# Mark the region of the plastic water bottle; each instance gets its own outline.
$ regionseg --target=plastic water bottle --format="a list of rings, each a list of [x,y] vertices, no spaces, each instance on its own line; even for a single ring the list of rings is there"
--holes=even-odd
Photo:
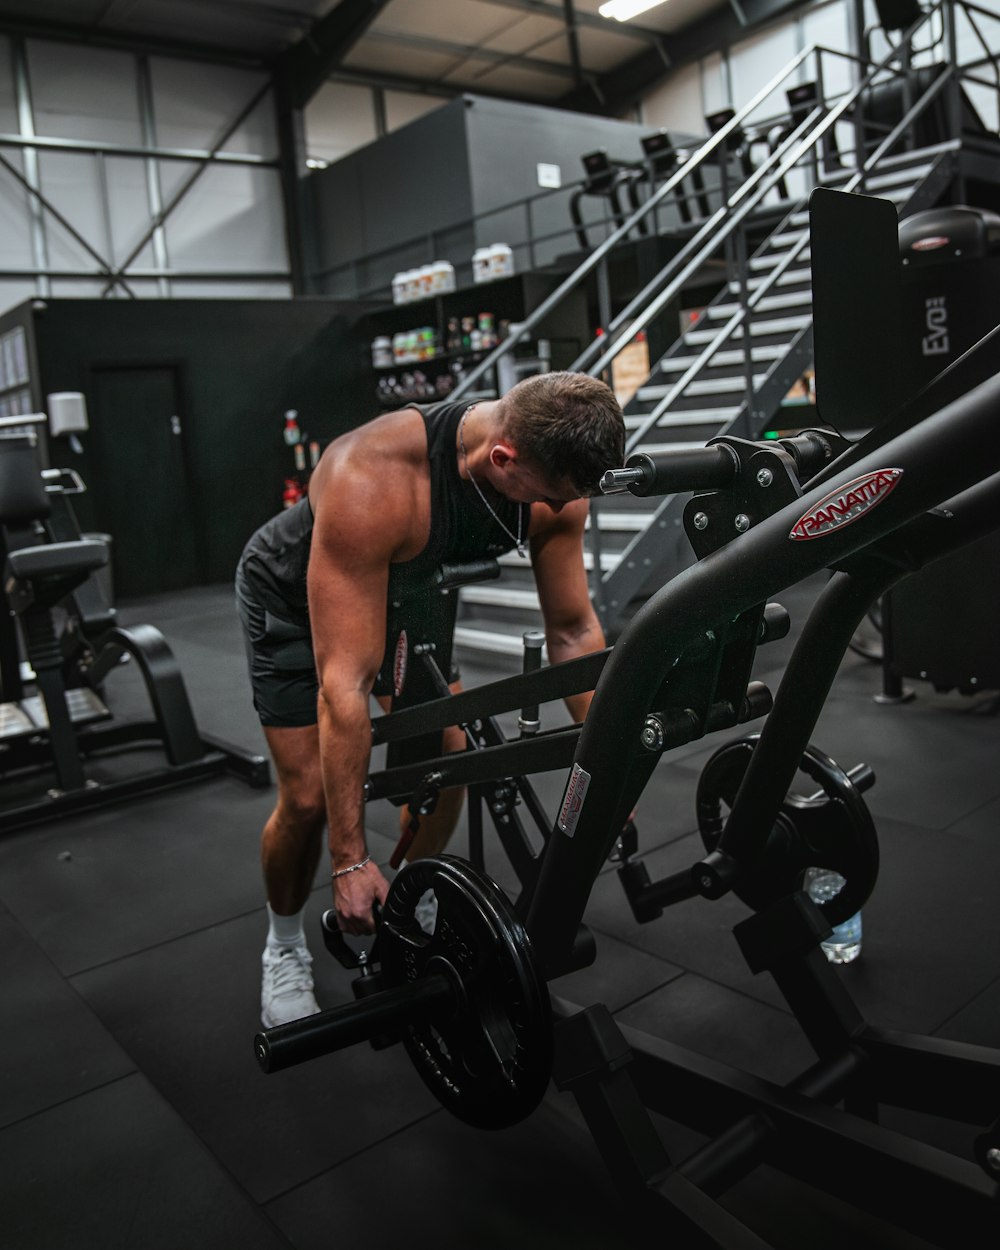
[[[860,910],[842,924],[834,927],[831,936],[821,944],[829,962],[840,964],[852,962],[860,956],[862,945],[862,919]],[[812,901],[818,904],[827,902],[838,894],[845,884],[845,880],[840,874],[825,868],[813,867],[806,870],[805,887]]]

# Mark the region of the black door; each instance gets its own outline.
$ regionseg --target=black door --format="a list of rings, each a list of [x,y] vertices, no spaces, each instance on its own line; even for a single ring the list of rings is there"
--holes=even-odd
[[[176,367],[168,366],[98,367],[92,370],[91,449],[95,481],[90,484],[98,496],[92,499],[94,513],[111,536],[116,597],[133,596],[182,588],[200,581],[195,500],[190,476]]]

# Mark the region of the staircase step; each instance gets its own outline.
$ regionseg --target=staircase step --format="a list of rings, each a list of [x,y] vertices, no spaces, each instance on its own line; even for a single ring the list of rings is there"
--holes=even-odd
[[[702,450],[705,446],[705,440],[652,443],[640,443],[637,449],[648,455],[657,455],[674,453],[684,450]]]
[[[735,349],[723,349],[711,356],[706,363],[707,368],[718,368],[735,366],[742,367],[745,360],[745,350],[739,348]],[[681,373],[691,366],[696,357],[666,357],[659,362],[657,368],[660,373]],[[785,354],[784,347],[777,345],[752,346],[751,355],[754,361],[772,361],[780,358]]]
[[[775,247],[774,251],[766,251],[749,259],[748,266],[751,271],[761,271],[774,269],[782,262],[787,254],[788,248],[780,248],[773,237],[765,241],[764,248]],[[811,258],[811,248],[805,247],[796,258],[797,262],[808,262]],[[796,243],[801,235],[796,235],[793,237]]]
[[[795,285],[811,286],[811,269],[803,268],[801,269],[789,269],[778,277],[772,285],[776,287],[785,287]],[[749,277],[747,281],[747,288],[751,291],[755,290],[769,280],[767,277]],[[739,294],[742,286],[738,280],[733,280],[727,283],[728,290],[734,294]]]
[[[653,519],[654,513],[650,511],[620,511],[615,509],[618,497],[601,498],[598,516],[599,532],[639,532],[647,528]],[[587,529],[591,528],[593,513],[587,519]]]
[[[865,183],[865,194],[871,194],[886,188],[898,187],[903,182],[913,187],[930,173],[933,167],[932,161],[915,165],[902,164],[896,169],[888,168],[883,164],[880,168],[881,172],[875,173],[868,176]],[[846,169],[827,176],[822,185],[835,189],[841,184],[849,181],[855,174],[854,170]]]
[[[897,178],[893,181],[885,182],[881,179],[870,178],[866,186],[865,194],[876,194],[881,198],[888,199],[896,203],[901,203],[907,200],[923,177],[923,173],[918,177],[909,177],[909,170],[905,182]],[[808,209],[794,213],[789,219],[789,224],[793,226],[808,226],[809,218]],[[929,165],[924,171],[929,171]]]
[[[486,652],[493,655],[500,655],[523,656],[523,643],[519,633],[506,632],[502,626],[492,629],[478,628],[468,625],[461,624],[456,626],[454,633],[454,642],[457,649],[475,652]],[[543,645],[543,659],[546,658],[546,649]]]
[[[516,589],[504,586],[500,583],[484,584],[461,587],[460,594],[460,601],[465,604],[476,604],[505,607],[537,612],[541,610],[536,589]]]
[[[671,409],[659,417],[654,428],[659,429],[691,425],[720,426],[726,424],[734,418],[739,411],[737,407],[686,410]],[[648,414],[629,414],[625,419],[627,430],[633,430],[641,427],[648,418]]]
[[[772,235],[764,242],[763,246],[772,247],[786,251],[798,243],[807,231],[802,228],[785,231],[780,231]]]
[[[741,376],[724,378],[696,380],[691,382],[682,393],[686,396],[714,395],[745,392],[745,379]],[[673,388],[668,385],[652,385],[640,388],[637,397],[640,401],[654,403],[668,395]],[[764,374],[754,374],[752,381],[755,388],[764,381]]]
[[[755,313],[773,311],[811,309],[811,292],[800,291],[774,295],[769,295],[762,297],[755,307]],[[731,302],[708,306],[706,313],[709,320],[727,320],[742,307],[739,303]]]
[[[525,562],[513,552],[498,558],[498,562],[502,568],[518,572],[525,567]],[[617,551],[609,551],[602,549],[601,556],[601,566],[602,572],[610,571],[617,567],[621,553]],[[589,573],[593,568],[593,553],[585,549],[583,553],[584,567]],[[634,528],[641,529],[645,528],[645,524]],[[646,525],[650,517],[646,513]],[[602,524],[601,529],[603,533],[605,527]]]
[[[751,324],[751,336],[766,336],[793,335],[810,324],[812,319],[810,315],[804,314],[799,316],[777,317],[765,321],[753,320]],[[694,347],[701,346],[713,340],[719,334],[717,329],[708,328],[689,331],[682,337],[686,345]],[[743,337],[744,329],[740,325],[731,337],[737,339]]]

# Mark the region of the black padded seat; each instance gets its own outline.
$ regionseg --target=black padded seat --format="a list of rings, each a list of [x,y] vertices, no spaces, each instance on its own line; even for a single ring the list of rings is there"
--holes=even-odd
[[[85,539],[72,542],[55,543],[21,549],[10,553],[8,562],[11,573],[20,581],[87,574],[107,564],[108,548],[104,542]]]
[[[95,570],[108,564],[108,547],[104,541],[84,539],[76,541],[29,546],[13,550],[8,554],[5,585],[11,608],[20,616],[32,609],[39,610],[51,607],[77,587]]]

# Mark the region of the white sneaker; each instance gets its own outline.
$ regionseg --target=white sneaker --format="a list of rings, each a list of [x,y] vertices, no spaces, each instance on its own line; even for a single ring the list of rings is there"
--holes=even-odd
[[[264,1027],[269,1028],[318,1013],[320,1009],[313,993],[314,984],[311,971],[312,957],[305,945],[288,948],[278,948],[267,945],[262,956],[261,1020]]]

